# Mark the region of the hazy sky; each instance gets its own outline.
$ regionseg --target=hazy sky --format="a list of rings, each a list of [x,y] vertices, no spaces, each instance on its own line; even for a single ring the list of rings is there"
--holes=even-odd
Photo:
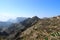
[[[21,17],[30,17],[34,16],[43,17],[49,17],[53,16],[60,15],[60,0],[0,0],[0,20],[4,21],[10,18]]]

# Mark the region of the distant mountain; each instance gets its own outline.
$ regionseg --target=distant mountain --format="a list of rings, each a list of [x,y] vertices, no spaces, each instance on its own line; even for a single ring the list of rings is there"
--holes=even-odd
[[[18,17],[15,19],[9,19],[8,22],[17,23],[24,21],[24,20],[28,18],[25,17]]]
[[[12,25],[14,23],[19,23],[25,20],[26,19],[28,18],[22,17],[18,17],[15,19],[9,19],[9,20],[5,22],[1,22],[0,20],[0,31],[3,31],[9,27],[11,26],[9,25]]]
[[[9,27],[11,27],[9,26],[13,23],[7,22],[0,22],[0,32],[2,32]]]
[[[11,26],[11,22],[0,22],[0,28],[5,28],[9,27],[10,24]]]

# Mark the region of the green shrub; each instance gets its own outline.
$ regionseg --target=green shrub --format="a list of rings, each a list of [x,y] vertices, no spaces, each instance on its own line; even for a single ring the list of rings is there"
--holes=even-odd
[[[48,40],[48,37],[45,37],[45,40]]]
[[[53,33],[54,34],[50,34],[55,37],[55,34]]]

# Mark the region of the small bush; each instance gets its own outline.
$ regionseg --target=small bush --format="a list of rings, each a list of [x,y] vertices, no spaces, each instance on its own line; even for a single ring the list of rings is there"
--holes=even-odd
[[[45,37],[45,40],[48,40],[48,37]]]

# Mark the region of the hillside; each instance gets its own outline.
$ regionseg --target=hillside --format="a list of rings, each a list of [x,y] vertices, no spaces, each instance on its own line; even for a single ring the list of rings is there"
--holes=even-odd
[[[41,19],[36,16],[35,16],[31,18],[29,18],[27,19],[22,22],[18,23],[13,23],[9,28],[5,30],[5,33],[9,34],[6,36],[3,35],[1,38],[4,40],[60,40],[60,16],[53,17],[49,18],[43,18]]]
[[[35,24],[21,33],[20,34],[17,38],[16,40],[60,40],[60,16],[55,17],[49,18],[41,19]]]
[[[24,31],[33,25],[35,25],[35,22],[36,24],[39,19],[37,16],[35,16],[31,18],[28,18],[25,20],[19,23],[13,23],[12,26],[11,24],[9,28],[4,31],[7,32],[9,35],[6,40],[16,40],[14,39],[20,35],[18,34]]]

